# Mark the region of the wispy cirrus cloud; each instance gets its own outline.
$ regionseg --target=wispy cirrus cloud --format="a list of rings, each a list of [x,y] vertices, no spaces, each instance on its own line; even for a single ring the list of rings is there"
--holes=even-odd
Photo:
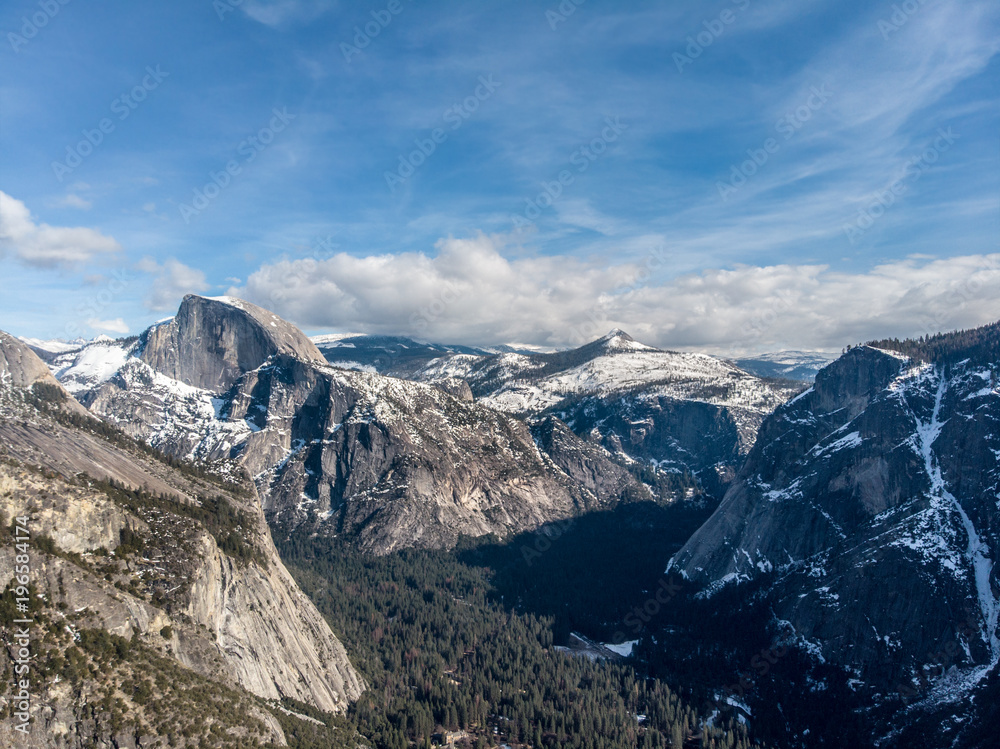
[[[311,22],[336,7],[336,0],[244,0],[239,7],[247,16],[267,26],[280,27],[289,24]]]
[[[155,25],[168,32],[117,45],[112,28],[148,23],[148,13],[133,6],[95,7],[73,27],[51,23],[32,49],[72,50],[74,40],[87,39],[87,60],[108,74],[88,77],[57,55],[12,58],[12,74],[0,90],[5,119],[0,144],[3,173],[22,180],[6,188],[52,225],[77,225],[85,202],[91,202],[87,223],[141,256],[177,259],[195,285],[217,286],[279,264],[281,253],[333,261],[314,249],[319,238],[336,234],[337,251],[359,259],[425,256],[436,262],[439,237],[508,234],[517,215],[599,134],[607,117],[617,117],[629,127],[533,221],[533,226],[499,251],[511,264],[529,258],[560,257],[568,269],[642,264],[651,248],[663,246],[669,259],[649,282],[660,286],[717,269],[824,266],[823,279],[837,272],[859,277],[920,252],[940,259],[991,254],[1000,235],[1000,157],[995,146],[1000,5],[988,1],[908,3],[901,19],[894,0],[732,0],[582,4],[553,31],[545,12],[559,3],[435,4],[408,2],[349,63],[341,51],[386,3],[362,7],[316,0],[224,0],[228,11],[221,23],[211,3],[180,0],[158,6]],[[114,131],[80,170],[90,189],[70,187],[68,201],[54,202],[55,185],[39,169],[99,124],[95,117],[148,64],[160,63],[186,85],[159,93]],[[194,225],[177,221],[176,211],[259,131],[262,117],[276,105],[296,114],[295,126],[253,160]],[[384,175],[437,127],[451,127],[444,114],[473,95],[480,75],[501,83],[396,192],[387,189]],[[957,139],[904,190],[859,239],[844,230],[950,127]],[[781,146],[726,200],[717,185],[773,137]],[[681,72],[670,55],[713,30],[725,10],[739,11]],[[785,140],[776,125],[804,106],[815,86],[831,93]],[[123,294],[121,308],[151,319],[148,303],[169,309],[168,295],[154,301]],[[24,317],[11,295],[7,315]]]

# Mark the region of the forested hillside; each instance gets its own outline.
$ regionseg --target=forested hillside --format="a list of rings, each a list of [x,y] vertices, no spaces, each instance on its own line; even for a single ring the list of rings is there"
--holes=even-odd
[[[555,649],[552,617],[512,611],[497,601],[490,570],[458,561],[452,552],[410,550],[382,557],[366,556],[336,542],[294,536],[278,543],[281,553],[298,581],[348,646],[351,658],[371,686],[349,713],[358,730],[380,749],[405,749],[411,741],[426,747],[436,730],[465,730],[472,745],[561,746],[612,749],[631,747],[711,747],[726,749],[752,746],[741,726],[717,721],[714,727],[700,729],[705,717],[663,682],[645,678],[627,663],[592,660]]]

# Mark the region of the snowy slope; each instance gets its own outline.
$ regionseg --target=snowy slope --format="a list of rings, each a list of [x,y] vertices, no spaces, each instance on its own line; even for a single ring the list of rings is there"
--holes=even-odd
[[[311,337],[311,341],[318,347],[328,361],[335,366],[407,378],[437,358],[454,354],[487,355],[487,351],[466,346],[457,346],[426,342],[404,337],[351,334],[325,334]]]
[[[508,413],[532,416],[549,412],[564,421],[578,436],[603,447],[618,460],[652,473],[650,480],[660,485],[671,480],[666,474],[692,476],[709,498],[719,499],[754,441],[763,418],[801,388],[793,384],[766,380],[743,371],[730,362],[702,354],[665,351],[641,344],[617,328],[602,338],[574,350],[543,354],[502,353],[490,356],[450,355],[431,362],[413,377],[430,383],[455,378],[467,381],[477,401]]]
[[[767,414],[787,399],[789,391],[745,372],[729,362],[703,354],[664,351],[639,343],[620,330],[613,330],[601,339],[574,352],[534,355],[508,353],[487,357],[456,355],[433,361],[414,377],[429,382],[449,377],[466,379],[481,402],[511,413],[538,412],[552,407],[568,398],[583,395],[605,396],[641,389],[647,397],[666,397],[755,410]]]
[[[59,339],[43,340],[35,338],[23,337],[18,338],[26,344],[40,356],[45,355],[45,359],[52,355],[63,354],[72,351],[78,350],[90,341],[83,339],[76,339],[72,341],[66,341]],[[105,335],[101,338],[107,338]]]
[[[69,392],[75,395],[94,388],[107,381],[121,368],[136,349],[136,339],[115,340],[102,336],[87,344],[57,355],[48,364],[50,370]]]
[[[377,553],[408,546],[450,546],[459,535],[507,534],[525,530],[590,509],[652,499],[637,480],[609,459],[600,447],[585,445],[567,430],[543,454],[526,423],[436,386],[333,366],[295,326],[239,300],[188,296],[174,319],[155,326],[134,340],[96,342],[64,356],[55,369],[91,411],[166,453],[212,464],[214,470],[236,477],[245,473],[255,480],[270,519],[286,528],[308,523],[319,532],[335,533]]]

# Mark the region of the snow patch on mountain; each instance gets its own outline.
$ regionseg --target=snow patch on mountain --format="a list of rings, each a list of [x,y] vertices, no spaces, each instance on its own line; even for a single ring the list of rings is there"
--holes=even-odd
[[[642,388],[646,397],[666,397],[704,402],[720,406],[748,408],[757,411],[770,412],[786,399],[773,387],[716,358],[701,354],[664,352],[637,343],[638,349],[627,343],[578,366],[529,382],[523,381],[531,371],[540,369],[543,365],[518,355],[505,355],[501,367],[509,376],[509,382],[481,401],[506,412],[538,412],[569,397],[586,394],[602,396]],[[438,372],[452,371],[451,376],[462,377],[461,371],[468,361],[440,366]]]
[[[90,342],[85,339],[79,338],[72,341],[66,341],[59,339],[44,340],[35,338],[23,337],[19,337],[19,339],[33,349],[55,355],[78,350]]]
[[[919,454],[923,458],[926,471],[931,481],[931,496],[943,500],[950,505],[960,518],[968,539],[965,555],[972,567],[974,580],[985,629],[985,639],[991,648],[993,665],[1000,661],[1000,639],[997,632],[1000,603],[993,592],[990,580],[993,567],[989,545],[982,540],[973,522],[961,503],[948,490],[942,477],[941,470],[934,451],[934,444],[941,432],[943,424],[940,420],[941,405],[947,386],[947,379],[939,372],[933,369],[933,375],[938,379],[933,410],[930,421],[919,424],[916,435]]]
[[[213,393],[172,379],[153,369],[137,358],[131,357],[114,373],[121,384],[127,389],[142,393],[146,405],[154,410],[156,417],[150,420],[150,434],[147,440],[154,447],[182,444],[190,446],[185,458],[189,460],[204,460],[223,454],[228,454],[231,448],[242,443],[260,428],[246,420],[228,420],[224,415],[226,401]]]
[[[110,379],[123,366],[133,350],[134,344],[126,344],[104,337],[94,341],[79,349],[57,356],[48,366],[55,376],[68,391],[74,395],[93,388]]]

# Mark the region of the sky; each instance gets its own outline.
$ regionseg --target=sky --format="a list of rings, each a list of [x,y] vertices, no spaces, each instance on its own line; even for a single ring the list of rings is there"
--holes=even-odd
[[[21,336],[63,338],[131,335],[174,313],[185,293],[238,296],[273,310],[308,331],[407,335],[444,343],[573,347],[620,327],[650,345],[736,355],[788,349],[839,351],[846,343],[971,327],[1000,319],[1000,5],[994,1],[725,0],[708,2],[431,2],[427,0],[175,0],[169,3],[7,0],[0,12],[0,328]]]

